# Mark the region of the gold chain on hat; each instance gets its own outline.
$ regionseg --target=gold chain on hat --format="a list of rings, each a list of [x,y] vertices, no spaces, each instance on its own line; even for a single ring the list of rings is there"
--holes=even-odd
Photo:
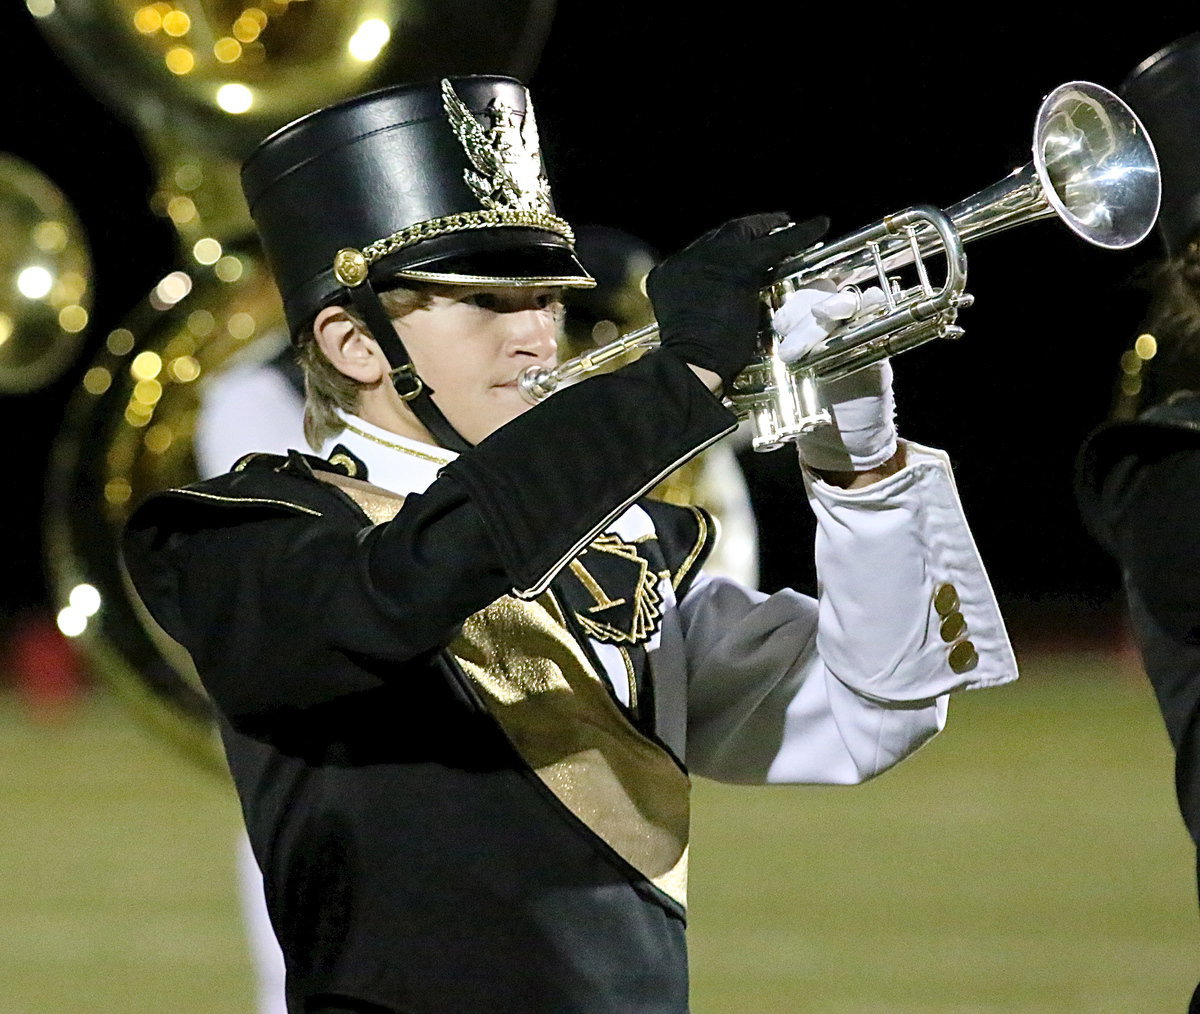
[[[478,229],[502,227],[523,227],[541,229],[555,233],[573,244],[575,235],[568,223],[555,215],[525,210],[495,210],[489,209],[454,214],[417,223],[370,244],[362,249],[344,248],[337,253],[334,260],[334,274],[341,284],[353,287],[361,284],[366,280],[369,267],[380,259],[423,240],[456,232]]]

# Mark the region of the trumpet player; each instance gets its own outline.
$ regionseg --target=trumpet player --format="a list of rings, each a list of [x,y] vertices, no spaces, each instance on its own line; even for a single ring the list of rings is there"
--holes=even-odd
[[[685,1013],[688,1003],[685,938],[689,776],[749,783],[858,783],[881,774],[942,729],[950,692],[1007,683],[1017,675],[1006,633],[942,453],[896,437],[887,363],[846,378],[826,392],[836,424],[800,443],[807,498],[818,519],[819,599],[785,591],[770,596],[703,573],[717,531],[706,513],[641,498],[663,476],[737,426],[720,397],[753,354],[766,270],[820,238],[826,223],[755,214],[723,224],[658,266],[648,281],[663,344],[630,366],[567,388],[532,409],[517,390],[524,370],[555,363],[561,289],[592,283],[573,255],[571,229],[554,211],[528,92],[512,78],[472,77],[386,89],[313,113],[268,138],[248,159],[242,178],[307,377],[306,436],[314,453],[246,456],[225,476],[150,497],[131,519],[124,550],[130,575],[153,616],[188,650],[219,712],[223,739],[285,961],[290,1014]],[[775,318],[786,350],[795,356],[848,312],[842,295],[801,291]]]

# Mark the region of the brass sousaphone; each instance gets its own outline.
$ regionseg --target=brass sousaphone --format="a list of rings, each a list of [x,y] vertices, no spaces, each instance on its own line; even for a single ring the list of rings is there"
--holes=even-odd
[[[935,339],[958,337],[964,332],[955,322],[959,310],[974,301],[966,291],[965,242],[1054,215],[1088,243],[1107,249],[1125,249],[1141,241],[1155,225],[1161,198],[1159,168],[1153,145],[1136,115],[1118,96],[1096,84],[1075,80],[1055,88],[1040,106],[1034,131],[1032,161],[1003,180],[944,211],[930,206],[911,206],[836,241],[817,245],[777,267],[762,294],[767,310],[776,309],[789,292],[803,288],[856,289],[865,282],[881,287],[884,306],[857,315],[792,364],[785,363],[777,354],[778,338],[768,325],[761,330],[756,358],[734,381],[728,400],[740,417],[750,419],[755,450],[773,450],[831,421],[819,385]],[[531,368],[521,379],[521,392],[534,403],[561,386],[588,377],[616,357],[658,344],[658,326],[653,323],[553,369]],[[935,286],[926,262],[937,255],[944,261],[943,281]],[[907,285],[893,272],[911,266],[917,278]]]

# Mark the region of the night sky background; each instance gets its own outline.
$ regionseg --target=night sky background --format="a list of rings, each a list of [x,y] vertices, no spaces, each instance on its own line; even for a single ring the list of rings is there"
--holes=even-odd
[[[560,3],[532,85],[559,212],[575,223],[621,227],[668,252],[732,215],[782,208],[797,217],[828,214],[836,237],[911,203],[954,204],[1028,161],[1034,117],[1041,97],[1062,81],[1087,78],[1114,89],[1143,58],[1197,26],[1182,14],[1117,12],[1120,20],[1077,5],[996,21],[998,9],[909,6],[876,17],[872,8],[846,8],[841,22],[802,4],[747,4],[708,8],[648,3]],[[977,242],[968,248],[974,306],[961,314],[965,340],[926,346],[895,361],[901,433],[949,451],[980,549],[1002,597],[1011,602],[1073,604],[1083,612],[1112,603],[1117,584],[1114,569],[1081,528],[1072,497],[1072,467],[1081,440],[1108,414],[1119,355],[1135,337],[1146,299],[1135,278],[1161,250],[1156,236],[1130,251],[1115,253],[1091,248],[1052,220]],[[0,148],[32,163],[61,187],[86,225],[94,258],[96,293],[89,347],[93,349],[173,263],[174,230],[147,208],[153,175],[135,133],[86,90],[38,32],[23,3],[12,2],[0,15]],[[67,398],[88,364],[86,353],[64,378],[34,395],[0,397],[0,416],[8,442],[3,519],[7,559],[0,573],[0,603],[9,614],[40,605],[46,596],[39,538],[43,468]],[[763,586],[808,585],[809,530],[793,454],[747,455],[745,463],[763,531]]]

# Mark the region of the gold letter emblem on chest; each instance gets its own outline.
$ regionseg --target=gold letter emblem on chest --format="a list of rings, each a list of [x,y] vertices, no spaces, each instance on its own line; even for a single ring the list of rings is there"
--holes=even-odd
[[[605,643],[636,644],[646,641],[657,630],[662,614],[662,596],[659,590],[660,581],[670,576],[666,572],[656,573],[650,569],[650,562],[638,551],[638,544],[626,542],[616,535],[606,534],[596,539],[569,566],[570,571],[593,601],[592,605],[574,611],[576,618],[588,636]]]

